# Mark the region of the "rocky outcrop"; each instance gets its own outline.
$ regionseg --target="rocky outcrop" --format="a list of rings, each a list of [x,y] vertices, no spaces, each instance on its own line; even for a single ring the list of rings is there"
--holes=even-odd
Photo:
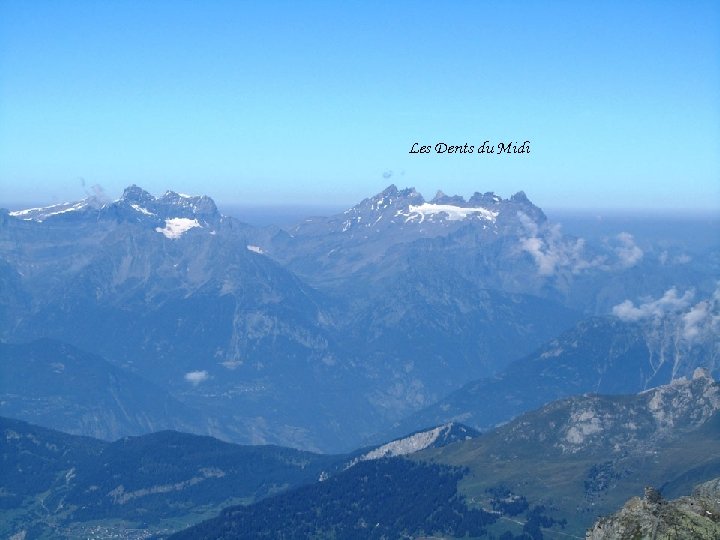
[[[720,538],[720,477],[696,487],[692,495],[669,501],[664,500],[658,491],[650,487],[646,488],[644,498],[635,497],[629,500],[619,512],[609,517],[599,519],[586,535],[586,540],[618,540],[629,539],[638,540],[651,539],[655,540],[676,539],[698,540],[703,539],[711,540]]]

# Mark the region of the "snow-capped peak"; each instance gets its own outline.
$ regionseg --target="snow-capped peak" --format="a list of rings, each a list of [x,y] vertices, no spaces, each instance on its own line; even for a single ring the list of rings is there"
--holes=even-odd
[[[374,232],[381,232],[394,225],[399,226],[404,229],[421,225],[427,231],[430,224],[446,227],[451,226],[460,226],[462,222],[470,222],[479,223],[484,229],[497,227],[499,216],[515,216],[520,208],[533,218],[541,221],[545,219],[543,214],[527,198],[523,192],[518,192],[506,201],[492,192],[481,193],[475,192],[468,201],[459,195],[447,195],[442,191],[438,191],[432,200],[426,201],[422,195],[413,188],[399,190],[395,185],[391,185],[380,193],[363,201],[340,215],[329,219],[337,231],[350,234],[356,233],[365,234],[368,229]]]
[[[172,239],[178,239],[192,228],[206,228],[213,234],[222,218],[213,200],[205,196],[193,196],[167,191],[160,197],[155,197],[136,185],[131,185],[124,190],[120,198],[111,203],[104,204],[95,197],[89,197],[76,202],[66,202],[52,205],[8,212],[9,216],[27,221],[41,222],[59,216],[73,216],[73,219],[86,219],[136,223]]]
[[[161,197],[155,197],[135,184],[125,189],[121,198],[112,205],[117,213],[125,219],[147,223],[152,226],[155,231],[171,239],[178,239],[191,229],[196,228],[213,228],[221,218],[213,200],[205,196],[194,196],[167,191]]]
[[[192,218],[196,215],[202,220],[203,216],[211,217],[219,214],[213,200],[206,196],[193,196],[168,190],[161,197],[155,197],[136,185],[131,185],[125,189],[122,196],[115,204],[129,205],[136,210],[143,209],[152,214],[163,215],[167,218],[178,217]]]

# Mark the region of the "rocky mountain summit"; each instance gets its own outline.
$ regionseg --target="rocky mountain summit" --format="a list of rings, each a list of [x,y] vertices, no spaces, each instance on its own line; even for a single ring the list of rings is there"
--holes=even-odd
[[[345,469],[353,466],[360,462],[390,457],[405,456],[430,448],[439,448],[455,442],[466,441],[478,436],[479,432],[467,426],[453,422],[414,433],[402,438],[391,441],[368,450],[364,450],[354,453],[352,459],[345,464]]]
[[[651,453],[660,443],[680,438],[683,433],[697,430],[720,410],[720,385],[711,378],[705,369],[697,369],[692,379],[680,378],[670,383],[632,396],[612,396],[590,395],[580,396],[554,402],[544,407],[540,411],[520,417],[498,431],[509,446],[524,442],[534,441],[537,449],[544,448],[564,454],[571,454],[587,452],[604,453],[608,456],[624,456],[631,452],[638,454]],[[544,419],[541,423],[537,415]]]
[[[522,212],[538,223],[544,222],[546,218],[542,211],[530,202],[524,192],[519,192],[508,199],[503,199],[491,192],[483,194],[476,192],[467,201],[460,195],[448,196],[439,190],[434,198],[428,201],[413,188],[399,189],[393,183],[380,193],[363,201],[342,213],[329,218],[309,219],[290,230],[293,235],[311,235],[319,233],[341,233],[349,235],[385,232],[392,227],[408,230],[414,228],[423,236],[433,236],[443,229],[433,230],[433,226],[456,227],[468,222],[478,224],[484,229],[516,219],[518,212]]]
[[[103,217],[114,217],[120,220],[146,222],[156,226],[155,230],[169,238],[177,238],[190,229],[198,227],[207,229],[212,233],[218,227],[222,218],[213,200],[206,196],[192,196],[169,191],[157,198],[137,186],[133,185],[127,188],[120,199],[102,208]]]
[[[407,260],[422,264],[428,250],[442,253],[460,244],[471,242],[495,254],[505,237],[520,238],[529,226],[532,230],[540,230],[547,221],[544,214],[522,191],[505,200],[491,192],[483,194],[477,192],[467,200],[458,195],[448,196],[441,192],[429,201],[413,188],[398,189],[396,185],[391,185],[381,192],[336,215],[309,218],[291,228],[284,234],[257,238],[258,245],[272,257],[282,262],[315,285],[349,279],[366,279],[365,273],[377,274],[383,271],[375,265],[406,271]],[[417,247],[423,251],[422,255],[416,253]],[[450,260],[457,260],[454,253]]]
[[[715,478],[696,487],[691,495],[668,501],[664,500],[658,491],[650,487],[646,488],[644,498],[634,497],[628,501],[620,511],[613,515],[599,519],[587,533],[586,540],[702,540],[712,540],[720,538],[720,478]]]
[[[470,472],[461,488],[466,498],[487,507],[493,504],[491,493],[502,493],[504,497],[521,497],[550,509],[555,520],[567,520],[566,533],[581,534],[601,515],[613,512],[631,496],[647,485],[657,485],[668,498],[689,492],[694,485],[720,475],[720,385],[704,371],[697,370],[693,379],[683,379],[634,395],[580,395],[553,402],[535,411],[524,414],[502,426],[468,441],[414,454],[412,459],[422,459],[457,467],[468,468]]]
[[[157,198],[136,185],[132,185],[126,188],[119,199],[111,202],[101,200],[96,196],[91,196],[76,202],[66,202],[38,208],[33,208],[9,212],[9,216],[23,220],[41,223],[49,220],[53,222],[84,219],[129,221],[160,225],[164,223],[166,227],[171,227],[173,223],[184,225],[186,230],[192,227],[204,227],[217,225],[221,217],[213,200],[206,196],[192,196],[169,191]],[[187,226],[186,220],[193,224]]]

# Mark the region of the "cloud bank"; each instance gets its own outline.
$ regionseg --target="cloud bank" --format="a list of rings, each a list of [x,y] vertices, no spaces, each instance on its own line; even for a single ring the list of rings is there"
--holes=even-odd
[[[628,321],[635,322],[643,319],[654,318],[660,318],[670,313],[682,311],[689,307],[694,296],[694,291],[690,290],[686,291],[682,296],[678,296],[678,290],[674,287],[665,292],[662,297],[656,300],[647,301],[637,306],[630,300],[626,300],[612,308],[612,314],[624,321]]]
[[[630,300],[626,300],[612,308],[612,314],[624,321],[635,322],[646,320],[656,322],[665,319],[675,323],[677,329],[678,337],[690,343],[700,341],[716,341],[720,339],[720,282],[710,298],[693,303],[695,292],[691,289],[680,295],[676,287],[669,289],[657,300],[650,299],[638,305]]]
[[[612,309],[613,314],[623,320],[640,324],[651,354],[651,366],[656,373],[666,365],[670,365],[672,379],[690,376],[697,367],[708,369],[712,373],[720,373],[720,281],[711,297],[694,302],[694,291],[688,290],[681,295],[675,287],[668,289],[659,299],[647,299],[637,305],[630,300],[626,300]]]
[[[560,225],[556,224],[544,227],[544,231],[540,232],[540,226],[525,214],[519,211],[518,217],[528,235],[520,240],[520,248],[532,256],[538,268],[538,273],[543,276],[552,276],[561,268],[569,269],[575,273],[587,267],[587,263],[582,256],[585,243],[584,239],[580,238],[573,241],[565,240],[562,235]]]
[[[604,271],[612,271],[630,268],[638,264],[644,256],[644,252],[635,242],[634,238],[630,233],[622,232],[614,237],[614,243],[618,245],[607,245],[607,255],[599,255],[591,257],[585,253],[586,243],[583,238],[570,238],[564,237],[559,224],[540,226],[524,213],[519,212],[518,217],[526,233],[520,240],[520,248],[531,255],[536,263],[539,274],[543,276],[551,276],[562,270],[568,270],[575,274],[594,268]]]

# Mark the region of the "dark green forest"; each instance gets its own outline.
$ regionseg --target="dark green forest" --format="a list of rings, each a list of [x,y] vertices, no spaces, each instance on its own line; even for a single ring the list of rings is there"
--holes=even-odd
[[[509,512],[491,512],[468,506],[457,490],[457,484],[467,471],[461,468],[412,461],[402,458],[388,458],[363,462],[322,482],[303,486],[252,505],[227,508],[216,518],[202,523],[172,536],[172,540],[263,538],[301,539],[316,538],[351,539],[390,539],[435,536],[499,538],[506,540],[539,540],[543,538],[541,528],[562,524],[544,514],[545,508],[539,505],[529,509],[523,497],[512,515],[525,514],[524,526],[518,527],[515,533],[506,530],[498,520],[499,516]],[[487,529],[494,524],[493,533]]]

